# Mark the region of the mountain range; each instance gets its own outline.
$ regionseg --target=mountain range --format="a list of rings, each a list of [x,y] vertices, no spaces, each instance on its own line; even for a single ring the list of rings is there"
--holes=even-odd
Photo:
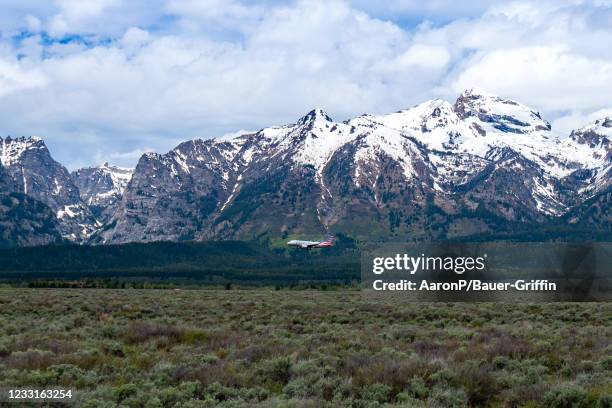
[[[270,127],[228,138],[186,141],[165,154],[145,153],[133,170],[108,165],[81,169],[71,173],[53,159],[41,138],[0,138],[2,148],[0,174],[0,246],[36,245],[64,240],[94,244],[155,241],[257,239],[320,235],[326,232],[340,232],[359,239],[388,240],[440,240],[558,229],[568,233],[591,231],[611,237],[612,119],[602,118],[568,135],[557,135],[537,111],[515,101],[474,89],[463,92],[454,103],[436,99],[387,115],[364,115],[337,123],[322,110],[316,108],[292,124]]]

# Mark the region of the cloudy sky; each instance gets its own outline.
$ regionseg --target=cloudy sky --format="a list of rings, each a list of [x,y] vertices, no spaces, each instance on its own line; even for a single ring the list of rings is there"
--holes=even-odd
[[[144,151],[165,152],[186,139],[215,137],[238,130],[292,122],[314,107],[321,107],[338,121],[366,112],[375,113],[392,112],[438,96],[452,102],[462,90],[476,86],[520,101],[541,111],[557,131],[562,133],[612,111],[612,1],[508,1],[392,0],[384,3],[365,0],[247,1],[229,0],[0,0],[0,135],[38,135],[44,137],[55,158],[71,168],[104,162],[133,166]]]

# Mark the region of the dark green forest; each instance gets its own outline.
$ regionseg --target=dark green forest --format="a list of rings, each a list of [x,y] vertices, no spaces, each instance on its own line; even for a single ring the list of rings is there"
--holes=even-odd
[[[45,282],[57,280],[71,281],[100,280],[105,282],[101,287],[118,287],[118,282],[108,283],[113,279],[124,279],[157,282],[173,282],[188,281],[201,285],[292,285],[308,283],[350,285],[359,280],[361,253],[370,246],[381,244],[374,242],[359,242],[339,232],[336,236],[335,245],[331,248],[307,250],[285,247],[285,239],[274,241],[264,240],[258,241],[158,242],[109,245],[82,245],[68,244],[0,249],[0,282],[9,284],[38,281],[43,286],[48,286]],[[505,251],[504,242],[568,242],[588,247],[588,242],[603,242],[610,241],[608,234],[583,240],[567,238],[575,235],[554,234],[550,231],[542,231],[538,234],[486,236],[444,242],[454,245],[462,242],[481,243],[488,245],[502,243],[501,249]],[[529,256],[537,258],[539,246],[535,245]],[[85,286],[101,286],[91,283]]]
[[[162,242],[91,246],[77,245],[55,245],[35,247],[0,249],[0,281],[8,282],[57,279],[74,280],[85,279],[136,278],[159,279],[178,279],[183,278],[211,284],[225,284],[229,282],[264,285],[271,284],[288,284],[307,281],[347,284],[359,277],[359,252],[354,242],[343,236],[339,236],[335,247],[322,250],[306,250],[270,247],[266,243],[234,241],[196,242]]]

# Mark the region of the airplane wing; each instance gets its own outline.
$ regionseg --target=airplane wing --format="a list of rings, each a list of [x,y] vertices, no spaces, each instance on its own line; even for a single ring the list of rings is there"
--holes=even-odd
[[[316,248],[320,246],[321,244],[321,242],[311,242],[305,245],[308,249],[312,248]]]

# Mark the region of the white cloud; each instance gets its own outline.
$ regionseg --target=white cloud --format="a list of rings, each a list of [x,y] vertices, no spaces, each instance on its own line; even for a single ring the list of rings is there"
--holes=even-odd
[[[180,17],[182,26],[192,31],[205,31],[211,25],[227,28],[234,28],[243,31],[248,31],[250,25],[254,24],[267,11],[265,7],[259,6],[253,2],[243,2],[232,0],[169,0],[165,7],[165,11],[173,15]]]
[[[123,48],[129,51],[134,51],[139,48],[148,43],[151,39],[149,32],[141,29],[137,27],[130,27],[125,33],[120,40],[120,43]]]
[[[586,57],[575,53],[566,47],[541,46],[492,51],[475,57],[453,82],[451,87],[457,92],[473,84],[503,95],[511,95],[520,100],[527,100],[541,109],[551,111],[573,109],[593,110],[611,103],[610,96],[612,92],[612,61]]]
[[[6,98],[15,93],[21,91],[26,91],[31,89],[44,87],[47,83],[45,76],[37,69],[24,69],[20,67],[20,65],[13,61],[5,60],[0,57],[0,98]]]
[[[115,161],[123,161],[127,160],[131,162],[134,162],[144,154],[148,152],[153,152],[156,150],[153,148],[141,148],[135,149],[128,151],[115,152],[101,151],[96,154],[97,162],[102,163],[108,161],[114,162]]]
[[[314,107],[322,107],[339,120],[365,112],[390,112],[439,95],[451,99],[464,89],[478,85],[490,91],[512,97],[541,110],[556,128],[565,131],[596,111],[612,107],[612,47],[612,29],[609,25],[612,10],[608,4],[591,2],[470,2],[469,6],[443,0],[429,2],[399,1],[386,4],[355,1],[250,2],[234,0],[124,0],[80,1],[59,0],[53,10],[29,8],[10,12],[31,32],[43,31],[52,38],[31,34],[17,41],[0,38],[0,134],[40,134],[50,141],[56,157],[72,167],[107,156],[129,166],[144,146],[163,152],[188,138],[217,136],[240,129],[256,129],[266,125],[288,123]],[[66,34],[93,36],[93,45],[78,41],[56,41]],[[401,19],[416,21],[417,25],[402,24]]]
[[[450,55],[445,47],[420,44],[416,44],[412,46],[404,53],[399,56],[398,61],[401,67],[418,66],[429,69],[438,69],[446,67],[450,60]]]
[[[62,35],[71,32],[75,32],[81,30],[86,30],[87,24],[99,16],[108,9],[114,7],[119,6],[121,0],[54,0],[61,12],[51,18],[48,28],[51,35]]]
[[[27,15],[26,18],[26,22],[28,30],[35,32],[39,31],[41,28],[42,24],[40,19],[36,17],[31,15]]]

